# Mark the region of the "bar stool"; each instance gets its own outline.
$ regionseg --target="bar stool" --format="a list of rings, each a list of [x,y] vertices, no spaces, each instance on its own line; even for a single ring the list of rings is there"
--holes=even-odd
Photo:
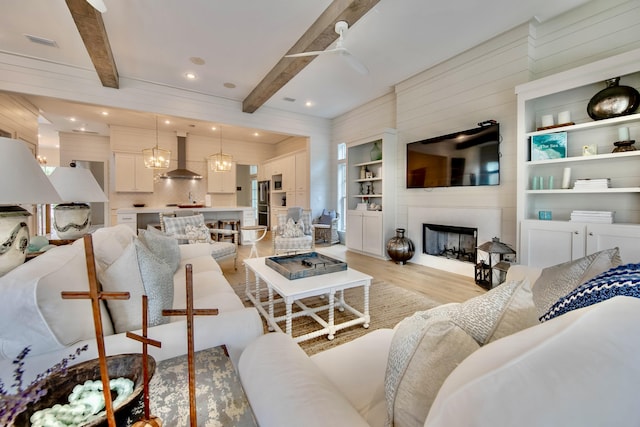
[[[235,231],[240,231],[240,220],[234,219],[222,219],[218,220],[218,224],[217,228],[222,229],[227,229]],[[238,235],[237,233],[231,234],[224,234],[222,233],[218,235],[217,241],[222,241],[227,239],[233,241],[231,242],[236,243],[235,239],[236,239]]]

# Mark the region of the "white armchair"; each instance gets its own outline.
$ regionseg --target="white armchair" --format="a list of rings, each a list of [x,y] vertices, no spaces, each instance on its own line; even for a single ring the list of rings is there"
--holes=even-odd
[[[314,231],[314,227],[311,220],[311,211],[306,211],[299,207],[289,208],[287,215],[279,214],[277,224],[272,230],[273,238],[273,247],[275,255],[284,254],[293,254],[313,251],[315,247]]]
[[[217,261],[232,258],[234,259],[234,269],[237,269],[237,257],[238,231],[225,229],[210,228],[205,224],[203,215],[199,214],[188,216],[171,216],[160,213],[160,223],[161,229],[164,233],[177,239],[182,244],[206,242],[210,244],[211,252],[211,256]],[[211,236],[220,234],[237,234],[232,243],[228,242],[218,242],[213,240]]]

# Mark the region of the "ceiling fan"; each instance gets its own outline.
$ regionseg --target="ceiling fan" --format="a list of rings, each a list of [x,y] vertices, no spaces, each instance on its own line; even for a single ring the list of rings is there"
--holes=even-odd
[[[86,0],[89,4],[97,10],[102,13],[105,13],[107,9],[105,4],[103,0]]]
[[[346,59],[350,66],[351,66],[358,72],[365,75],[369,73],[367,67],[348,51],[348,50],[344,45],[345,35],[348,29],[348,23],[345,21],[337,21],[333,30],[339,35],[334,48],[322,51],[312,51],[286,55],[285,57],[295,58],[298,57],[315,56],[323,54],[339,54]]]

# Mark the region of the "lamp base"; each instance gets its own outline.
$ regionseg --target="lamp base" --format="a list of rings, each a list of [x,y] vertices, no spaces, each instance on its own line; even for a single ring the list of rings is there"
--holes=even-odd
[[[77,239],[82,237],[88,232],[91,225],[91,209],[88,204],[80,203],[65,203],[54,206],[53,220],[53,226],[59,239]]]
[[[24,263],[29,240],[29,231],[27,223],[27,217],[31,215],[28,211],[18,206],[0,206],[0,277],[14,268]]]

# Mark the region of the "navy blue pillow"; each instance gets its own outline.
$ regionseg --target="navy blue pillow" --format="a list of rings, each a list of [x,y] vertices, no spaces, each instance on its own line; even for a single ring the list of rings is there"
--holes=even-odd
[[[626,296],[630,296],[640,298],[640,264],[625,264],[613,268],[595,277],[581,285],[571,292],[557,301],[539,320],[542,322],[546,321],[575,309],[586,307],[619,295]]]

